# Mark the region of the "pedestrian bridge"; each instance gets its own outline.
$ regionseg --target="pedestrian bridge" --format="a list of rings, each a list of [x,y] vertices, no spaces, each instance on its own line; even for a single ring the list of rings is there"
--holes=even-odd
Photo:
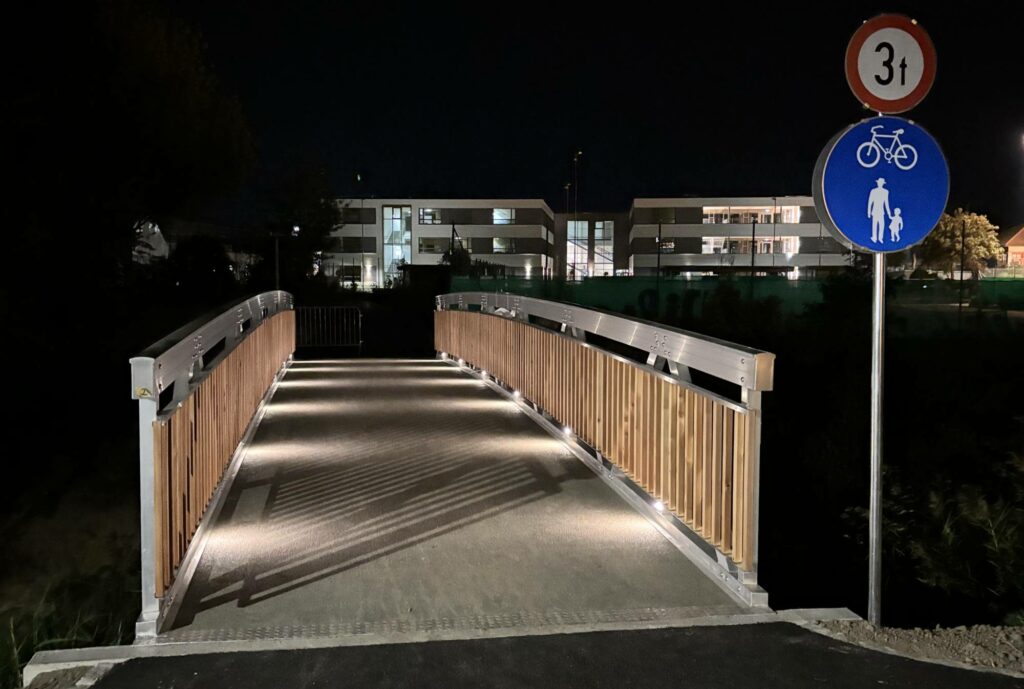
[[[436,359],[296,359],[296,310],[290,294],[270,291],[179,330],[132,360],[133,397],[139,400],[142,604],[137,637],[159,642],[312,638],[354,643],[680,625],[767,613],[767,594],[756,584],[760,394],[772,388],[773,355],[706,337],[579,306],[501,294],[463,293],[439,296],[434,320]],[[300,325],[333,315],[300,316]],[[321,322],[320,334],[341,331]]]

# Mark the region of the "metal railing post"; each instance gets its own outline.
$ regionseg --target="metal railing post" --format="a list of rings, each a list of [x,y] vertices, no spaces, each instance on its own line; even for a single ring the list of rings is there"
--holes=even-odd
[[[135,637],[155,637],[160,608],[156,593],[155,560],[155,501],[153,425],[157,417],[159,402],[152,385],[136,385],[133,395],[139,402],[139,484],[140,518],[141,612],[136,624]],[[139,357],[132,361],[133,381],[155,381],[153,359]]]
[[[741,393],[741,400],[747,407],[751,415],[750,434],[748,441],[751,465],[752,481],[752,513],[751,517],[752,559],[749,572],[742,572],[745,583],[756,584],[759,555],[759,539],[760,465],[761,443],[762,403],[762,391],[744,387]]]

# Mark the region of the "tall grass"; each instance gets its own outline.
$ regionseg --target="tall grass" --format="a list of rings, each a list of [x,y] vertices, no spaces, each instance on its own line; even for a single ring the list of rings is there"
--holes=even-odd
[[[14,689],[21,686],[22,668],[36,652],[56,649],[117,644],[131,642],[134,620],[138,612],[138,587],[137,574],[109,566],[87,576],[75,575],[53,583],[31,609],[13,609],[4,621],[0,636],[0,689]]]

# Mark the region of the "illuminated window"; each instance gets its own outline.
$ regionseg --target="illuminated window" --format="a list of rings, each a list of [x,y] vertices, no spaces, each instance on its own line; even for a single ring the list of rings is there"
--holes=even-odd
[[[441,220],[440,211],[437,209],[419,208],[419,224],[441,224]]]
[[[589,275],[589,242],[588,233],[589,229],[587,221],[568,221],[567,228],[566,275],[569,280],[579,280]]]
[[[783,206],[781,209],[781,217],[779,222],[784,223],[799,223],[800,221],[801,211],[799,206]]]
[[[402,264],[411,262],[411,206],[384,206],[382,210],[383,221],[385,278],[393,280],[398,278]]]
[[[515,224],[515,209],[507,209],[495,208],[492,212],[492,220],[493,224]]]
[[[702,237],[702,254],[719,254],[724,253],[725,241],[725,237]]]
[[[599,277],[614,275],[613,247],[614,221],[595,221],[594,226],[594,262],[593,275]]]
[[[418,238],[418,245],[419,253],[424,254],[440,254],[445,253],[448,249],[450,240],[446,238]]]
[[[775,253],[790,254],[794,254],[799,253],[799,249],[800,241],[799,237],[777,237],[775,241]]]
[[[707,206],[703,208],[703,224],[750,224],[755,222],[760,224],[779,223],[800,223],[800,206],[780,206],[776,207],[752,206],[732,206],[728,207]]]
[[[495,237],[493,240],[493,245],[492,249],[493,253],[515,253],[515,240],[512,238],[505,238]]]

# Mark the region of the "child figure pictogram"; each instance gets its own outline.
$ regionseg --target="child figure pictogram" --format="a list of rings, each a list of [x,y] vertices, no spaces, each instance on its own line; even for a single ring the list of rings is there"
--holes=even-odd
[[[890,222],[889,226],[890,232],[890,237],[891,241],[900,241],[900,233],[903,227],[903,220],[901,216],[901,208],[895,208],[892,215],[890,217]]]

